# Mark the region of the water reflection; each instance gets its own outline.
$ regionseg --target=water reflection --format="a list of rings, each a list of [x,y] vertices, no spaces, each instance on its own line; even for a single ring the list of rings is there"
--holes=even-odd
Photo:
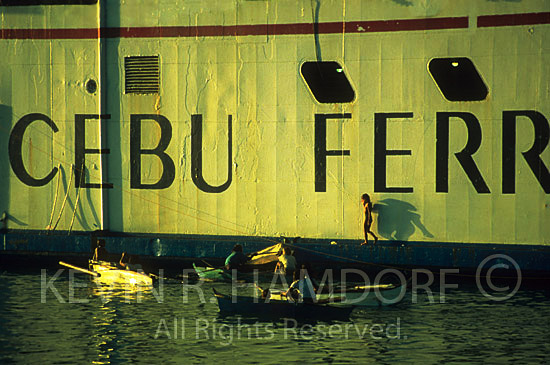
[[[96,353],[96,360],[93,360],[92,363],[99,364],[110,364],[112,361],[111,357],[116,354],[115,350],[116,346],[116,326],[115,326],[117,314],[115,308],[110,307],[108,303],[104,303],[99,306],[97,312],[93,317],[93,326],[94,332],[92,339]]]
[[[117,284],[112,284],[108,285],[97,282],[94,281],[89,290],[91,296],[99,298],[104,304],[114,300],[124,301],[128,303],[132,302],[136,302],[140,303],[144,298],[144,296],[152,296],[153,287],[147,286],[141,286]]]
[[[122,346],[123,338],[135,336],[128,329],[132,327],[131,323],[134,319],[132,317],[132,313],[136,306],[142,303],[155,300],[153,293],[154,288],[150,286],[139,286],[127,284],[122,284],[112,283],[108,285],[93,279],[88,290],[89,297],[94,305],[90,306],[92,311],[93,328],[92,345],[96,353],[96,359],[91,363],[100,364],[105,364],[120,363],[122,359],[118,350]]]

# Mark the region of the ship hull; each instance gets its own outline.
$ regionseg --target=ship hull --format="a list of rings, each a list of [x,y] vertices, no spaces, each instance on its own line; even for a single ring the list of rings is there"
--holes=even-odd
[[[90,236],[97,230],[107,233],[108,249],[162,259],[208,258],[222,260],[234,244],[243,242],[251,252],[279,242],[281,236],[302,238],[288,243],[300,248],[303,260],[341,266],[456,268],[473,272],[492,254],[500,269],[509,256],[508,268],[547,273],[550,242],[550,68],[550,13],[545,0],[426,2],[339,0],[316,1],[219,1],[208,8],[200,2],[137,0],[132,2],[90,1],[7,2],[0,5],[2,20],[0,42],[0,132],[0,228],[4,229],[1,255],[86,254],[91,251]],[[378,246],[362,246],[365,214],[359,198],[367,192],[372,202],[372,232],[380,238]]]

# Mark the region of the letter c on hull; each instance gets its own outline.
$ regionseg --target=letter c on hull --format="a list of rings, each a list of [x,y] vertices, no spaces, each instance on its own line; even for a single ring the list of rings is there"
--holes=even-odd
[[[58,128],[54,122],[46,115],[39,113],[32,113],[24,116],[16,123],[10,135],[8,150],[11,167],[17,177],[26,185],[37,187],[46,185],[51,181],[58,171],[57,167],[53,168],[48,175],[40,179],[31,176],[24,166],[22,155],[22,143],[24,134],[29,125],[36,121],[44,121],[55,133],[58,132]]]

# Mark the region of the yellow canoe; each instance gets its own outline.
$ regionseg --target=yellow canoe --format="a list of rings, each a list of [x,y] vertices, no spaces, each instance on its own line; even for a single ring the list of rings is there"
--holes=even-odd
[[[151,286],[153,282],[151,277],[141,271],[135,271],[117,268],[114,264],[107,262],[90,260],[90,269],[100,275],[94,276],[94,280],[104,284],[144,286]]]

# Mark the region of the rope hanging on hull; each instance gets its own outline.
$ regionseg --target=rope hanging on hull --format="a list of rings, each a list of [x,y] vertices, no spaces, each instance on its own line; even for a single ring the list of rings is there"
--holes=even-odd
[[[58,175],[56,190],[50,218],[49,222],[46,228],[47,230],[51,230],[52,229],[52,225],[55,209],[58,197],[59,190],[60,186],[61,178],[61,174]],[[62,166],[60,162],[58,169],[60,170]]]
[[[62,204],[58,217],[55,224],[52,229],[53,230],[55,230],[57,227],[61,218],[66,203],[68,198],[69,193],[73,178],[74,165],[71,165],[71,172],[68,186],[67,187],[66,193],[64,198]]]

